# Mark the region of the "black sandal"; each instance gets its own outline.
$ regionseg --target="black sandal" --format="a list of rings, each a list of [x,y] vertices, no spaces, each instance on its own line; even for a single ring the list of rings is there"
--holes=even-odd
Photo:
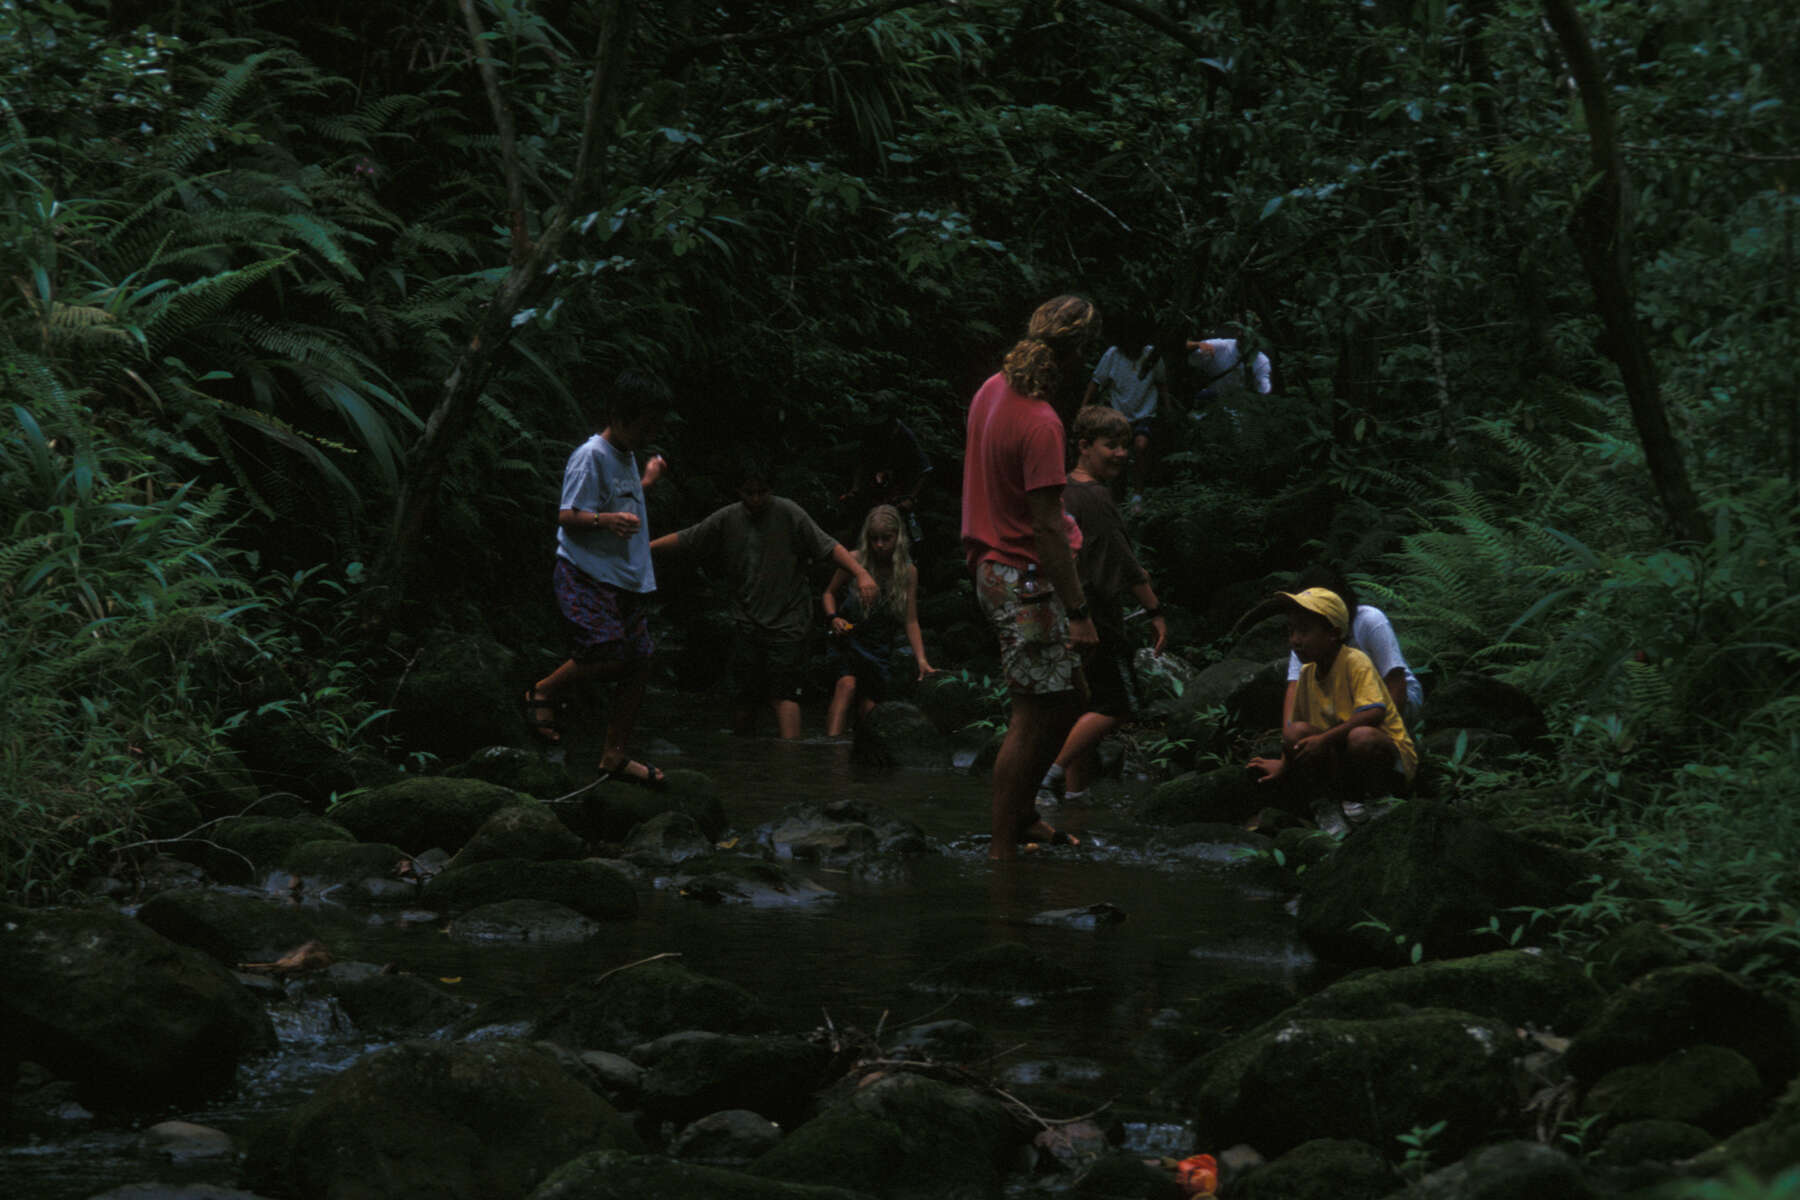
[[[655,791],[663,791],[667,784],[667,777],[665,773],[650,763],[638,763],[634,760],[628,760],[614,768],[599,767],[596,784],[616,780]],[[631,773],[629,769],[634,764],[642,767],[644,773],[640,775]]]

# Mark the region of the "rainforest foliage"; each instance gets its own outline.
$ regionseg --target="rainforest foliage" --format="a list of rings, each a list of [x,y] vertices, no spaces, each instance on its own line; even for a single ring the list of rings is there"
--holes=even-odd
[[[666,520],[692,518],[726,496],[740,454],[767,456],[786,494],[825,509],[851,472],[845,449],[871,420],[901,414],[941,464],[926,499],[940,595],[957,588],[953,530],[961,407],[1042,298],[1069,289],[1093,295],[1117,326],[1231,334],[1271,353],[1279,392],[1231,417],[1191,406],[1180,383],[1159,427],[1160,465],[1136,527],[1190,655],[1203,661],[1275,573],[1327,555],[1354,568],[1433,680],[1477,668],[1520,682],[1550,711],[1560,751],[1533,781],[1457,767],[1467,788],[1534,785],[1639,863],[1668,925],[1774,975],[1798,962],[1793,860],[1800,851],[1800,636],[1794,199],[1800,75],[1780,7],[1734,1],[939,0],[929,3],[498,0],[0,2],[0,855],[9,894],[49,901],[154,827],[149,815],[225,761],[244,727],[277,716],[337,752],[427,767],[386,730],[383,680],[443,628],[479,629],[540,652],[548,519],[560,466],[622,365],[649,366],[675,385]],[[1599,902],[1558,916],[1566,936],[1594,936],[1639,911]]]

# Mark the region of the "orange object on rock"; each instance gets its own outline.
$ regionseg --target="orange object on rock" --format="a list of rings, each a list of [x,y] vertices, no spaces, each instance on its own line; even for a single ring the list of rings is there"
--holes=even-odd
[[[1218,1187],[1218,1167],[1216,1159],[1211,1154],[1197,1154],[1181,1160],[1176,1164],[1176,1183],[1190,1196],[1213,1196]]]

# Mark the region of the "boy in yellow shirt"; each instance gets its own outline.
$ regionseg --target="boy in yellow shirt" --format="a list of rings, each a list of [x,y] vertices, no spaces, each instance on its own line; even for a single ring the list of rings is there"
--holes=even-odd
[[[1417,753],[1395,702],[1369,657],[1360,650],[1343,644],[1348,626],[1347,608],[1337,593],[1316,586],[1297,593],[1276,593],[1288,606],[1289,645],[1302,663],[1292,723],[1285,732],[1282,757],[1252,759],[1248,769],[1263,783],[1321,783],[1351,818],[1360,815],[1363,798],[1408,792],[1417,766]]]

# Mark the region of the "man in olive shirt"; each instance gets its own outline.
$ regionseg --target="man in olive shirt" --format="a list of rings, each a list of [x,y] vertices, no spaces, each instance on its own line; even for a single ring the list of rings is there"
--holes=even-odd
[[[851,576],[866,606],[874,606],[878,584],[849,551],[823,531],[797,503],[773,495],[761,470],[748,470],[739,488],[739,501],[723,507],[686,529],[654,539],[649,546],[653,553],[677,550],[696,553],[721,569],[730,589],[734,638],[732,674],[735,687],[733,726],[738,733],[753,732],[758,704],[768,702],[775,714],[780,738],[799,738],[801,726],[799,699],[802,689],[806,639],[812,624],[815,592],[807,585],[810,565],[827,557]]]

